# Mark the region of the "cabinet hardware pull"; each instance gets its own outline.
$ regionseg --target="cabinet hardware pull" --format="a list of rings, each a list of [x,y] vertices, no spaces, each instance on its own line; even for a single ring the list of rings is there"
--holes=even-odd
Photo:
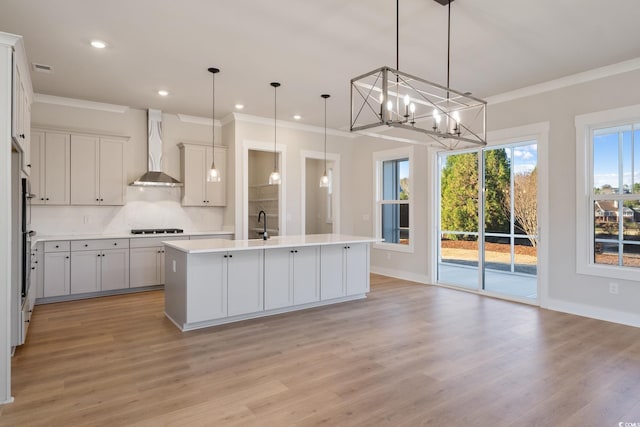
[[[100,201],[104,201],[101,197],[100,200]]]
[[[88,247],[88,244],[84,244],[84,247]]]
[[[50,199],[47,197],[46,200],[47,201]]]
[[[24,321],[26,322],[24,323],[30,323],[30,320],[28,319]]]
[[[32,270],[35,270],[35,267],[31,267]]]
[[[225,258],[227,258],[227,255],[222,256]]]
[[[69,259],[69,256],[65,256],[65,259]]]
[[[27,164],[27,167],[31,168],[32,167],[31,164]]]
[[[99,201],[98,197],[97,199],[96,197],[96,201]]]
[[[117,242],[114,242],[114,246],[117,246]]]
[[[234,255],[229,255],[230,258],[234,257],[232,256]]]
[[[20,134],[20,138],[25,139],[25,134]]]
[[[42,197],[39,199],[42,201],[44,201],[44,198]]]
[[[59,248],[59,245],[55,245],[55,248]]]

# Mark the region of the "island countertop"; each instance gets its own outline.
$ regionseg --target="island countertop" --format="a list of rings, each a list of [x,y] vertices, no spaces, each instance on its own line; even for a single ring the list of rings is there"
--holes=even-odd
[[[208,253],[232,251],[261,249],[328,245],[358,243],[372,243],[380,240],[370,237],[336,234],[317,234],[310,235],[274,236],[265,241],[261,239],[239,240],[221,240],[215,239],[166,241],[162,243],[167,246],[186,253]]]

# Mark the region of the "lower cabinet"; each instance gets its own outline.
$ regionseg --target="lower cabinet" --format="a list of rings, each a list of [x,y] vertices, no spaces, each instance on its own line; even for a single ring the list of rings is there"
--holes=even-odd
[[[247,251],[236,251],[225,254],[227,267],[227,280],[228,288],[227,293],[228,311],[228,315],[232,316],[257,312],[264,310],[263,287],[263,251],[259,250],[249,250]]]
[[[129,287],[129,248],[124,249],[118,249],[82,251],[71,252],[71,294],[77,294],[121,289]]]
[[[321,299],[324,300],[365,293],[369,291],[369,277],[368,273],[369,269],[369,246],[365,243],[355,243],[353,244],[323,246],[321,249]]]
[[[130,288],[150,286],[164,284],[164,263],[165,253],[164,246],[155,246],[157,247],[135,248],[130,248]]]
[[[44,254],[44,276],[45,278],[43,286],[43,297],[51,297],[63,295],[68,295],[70,292],[70,252],[52,252]]]
[[[270,249],[265,251],[264,301],[266,310],[281,308],[293,305],[304,304],[319,301],[320,289],[319,247]]]
[[[217,253],[195,254],[184,257],[184,261],[178,263],[178,275],[183,262],[189,263],[184,273],[189,286],[186,297],[186,323],[192,323],[263,311],[263,250]],[[165,288],[165,299],[170,298],[171,293],[174,289],[170,282]],[[177,297],[166,303],[170,311]]]

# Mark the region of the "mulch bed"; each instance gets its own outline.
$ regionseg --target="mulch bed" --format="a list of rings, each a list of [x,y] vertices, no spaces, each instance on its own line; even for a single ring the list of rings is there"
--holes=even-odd
[[[443,239],[441,243],[441,248],[461,249],[474,250],[478,250],[478,241],[448,240]],[[504,253],[510,253],[510,244],[490,243],[485,243],[485,251]],[[516,255],[523,255],[536,256],[537,254],[536,248],[529,246],[519,245],[515,245],[514,249]]]

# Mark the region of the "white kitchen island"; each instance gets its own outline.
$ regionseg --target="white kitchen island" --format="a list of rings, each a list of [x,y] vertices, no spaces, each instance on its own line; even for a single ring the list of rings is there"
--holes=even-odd
[[[299,236],[278,236],[265,240],[190,240],[165,242],[165,315],[183,331],[195,329],[291,311],[365,298],[369,290],[370,244],[376,240],[371,238],[346,235],[326,234]]]

